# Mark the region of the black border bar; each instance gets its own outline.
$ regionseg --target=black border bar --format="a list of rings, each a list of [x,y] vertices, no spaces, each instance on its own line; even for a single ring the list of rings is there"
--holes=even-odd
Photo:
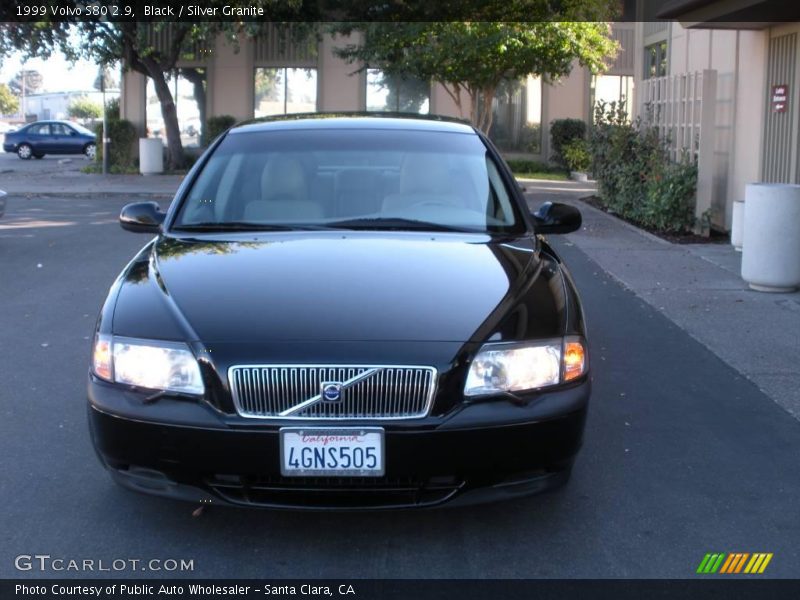
[[[613,13],[603,14],[601,19],[596,9],[576,9],[575,0],[300,0],[294,3],[289,0],[3,0],[0,4],[0,22],[29,22],[100,21],[123,22],[313,22],[362,21],[388,22],[437,21],[503,21],[512,22],[562,20],[567,13],[569,20],[635,21],[638,17],[635,0],[619,0]],[[738,22],[752,20],[763,22],[780,22],[800,20],[800,3],[795,0],[750,0],[746,10],[710,18],[710,22]],[[683,13],[706,8],[712,8],[725,0],[644,0],[642,14],[652,15],[661,20],[668,18],[680,20]]]
[[[30,598],[51,600],[122,599],[170,598],[175,599],[238,600],[265,598],[281,598],[381,600],[499,599],[506,600],[552,600],[608,598],[617,600],[673,598],[715,600],[745,600],[767,598],[771,600],[795,599],[800,597],[800,580],[723,577],[716,578],[699,577],[695,579],[661,580],[582,579],[578,580],[457,580],[371,579],[287,580],[283,579],[241,580],[66,579],[4,580],[0,582],[0,596],[3,600]],[[163,585],[167,593],[160,592]]]

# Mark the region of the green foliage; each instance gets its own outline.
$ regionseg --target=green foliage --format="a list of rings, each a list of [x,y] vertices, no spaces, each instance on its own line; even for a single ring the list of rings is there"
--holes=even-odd
[[[662,232],[681,232],[689,230],[694,224],[694,210],[697,180],[697,166],[686,150],[677,162],[670,160],[669,141],[660,137],[656,128],[644,125],[640,120],[632,124],[628,122],[624,102],[597,103],[594,114],[594,123],[589,142],[592,158],[592,170],[597,181],[601,201],[606,208],[635,223]]]
[[[112,120],[118,120],[121,118],[120,109],[120,101],[119,96],[111,99],[106,102],[106,111],[107,119]]]
[[[183,165],[184,155],[175,103],[167,78],[175,69],[180,60],[204,60],[220,34],[236,46],[240,37],[260,35],[272,23],[286,22],[301,16],[308,16],[307,21],[320,21],[314,18],[316,3],[305,3],[300,0],[270,0],[263,4],[266,14],[259,22],[213,21],[196,22],[188,21],[160,21],[146,22],[130,20],[86,19],[84,10],[83,16],[53,19],[49,9],[42,20],[33,22],[0,23],[0,57],[20,51],[26,59],[34,57],[45,59],[60,51],[70,60],[86,59],[105,67],[123,59],[125,68],[144,74],[152,80],[159,100],[167,137],[169,166],[176,169]],[[223,6],[248,7],[253,0],[206,0],[203,4],[205,8],[221,10]],[[170,43],[159,43],[166,38]]]
[[[0,84],[0,114],[13,114],[17,112],[19,108],[19,100],[11,91],[8,86],[4,84]]]
[[[516,177],[526,178],[554,180],[567,180],[568,176],[563,170],[552,166],[546,163],[533,160],[509,158],[505,160]]]
[[[230,115],[217,115],[208,118],[206,122],[206,130],[209,141],[213,141],[221,134],[237,123],[236,118]]]
[[[107,134],[110,140],[109,147],[109,164],[112,172],[127,172],[135,166],[133,146],[137,138],[137,132],[135,127],[130,121],[118,119],[107,119]],[[95,133],[98,141],[96,155],[97,162],[102,164],[102,137],[103,129],[102,123],[95,126]]]
[[[587,171],[591,163],[591,157],[586,140],[582,138],[575,138],[562,147],[561,150],[565,163],[570,171],[583,172]]]
[[[552,121],[550,125],[551,147],[551,159],[563,168],[567,166],[563,152],[563,147],[576,139],[586,139],[586,124],[582,119],[559,119]]]
[[[20,71],[9,81],[8,86],[12,93],[16,96],[21,96],[24,87],[26,95],[36,93],[41,89],[43,82],[42,76],[37,70],[29,69],[25,69]]]
[[[94,119],[102,117],[102,105],[84,96],[72,100],[68,108],[68,112],[69,116],[78,119]]]
[[[614,55],[617,44],[610,39],[610,25],[606,22],[593,22],[569,19],[577,14],[579,3],[567,2],[562,4],[564,21],[531,21],[527,22],[473,21],[338,23],[331,28],[333,34],[348,34],[356,30],[363,33],[360,44],[350,44],[335,50],[338,55],[351,63],[361,61],[365,68],[380,68],[388,76],[413,77],[443,83],[461,111],[463,94],[469,97],[471,109],[470,118],[473,124],[485,132],[490,131],[492,120],[491,104],[497,88],[504,79],[520,79],[529,75],[538,75],[550,82],[570,73],[575,59],[593,73],[605,70],[605,61]],[[588,5],[607,6],[613,4],[613,0],[591,0]]]
[[[555,169],[545,163],[537,161],[524,159],[506,159],[506,162],[511,170],[515,173],[541,171],[551,171]]]

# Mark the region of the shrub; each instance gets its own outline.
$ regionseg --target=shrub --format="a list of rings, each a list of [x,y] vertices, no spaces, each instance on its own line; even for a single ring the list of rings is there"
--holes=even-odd
[[[117,119],[107,119],[107,134],[110,140],[109,147],[109,165],[124,171],[135,166],[133,154],[133,145],[137,137],[137,132],[135,127],[130,121]],[[96,159],[98,162],[102,162],[102,123],[95,126],[95,132],[98,142],[97,146]]]
[[[580,119],[559,119],[551,122],[550,126],[551,146],[551,160],[562,167],[566,167],[567,164],[563,155],[563,147],[576,139],[586,139],[586,123]]]
[[[576,138],[571,141],[562,147],[562,154],[567,166],[570,171],[584,172],[587,171],[591,163],[591,156],[589,152],[587,142],[583,139]]]
[[[697,180],[697,167],[686,151],[679,161],[671,161],[669,153],[669,140],[660,137],[656,128],[644,125],[639,119],[633,124],[628,122],[624,102],[597,103],[595,108],[594,123],[589,141],[592,167],[601,201],[606,208],[635,223],[663,232],[679,232],[688,230],[694,223],[694,209]]]
[[[120,100],[118,96],[107,101],[106,104],[107,119],[112,120],[120,120]]]
[[[206,137],[209,143],[210,143],[232,126],[236,124],[236,119],[230,115],[216,115],[208,118],[206,122]]]
[[[538,161],[521,159],[507,159],[506,161],[513,173],[540,173],[561,172],[561,170],[544,163]]]

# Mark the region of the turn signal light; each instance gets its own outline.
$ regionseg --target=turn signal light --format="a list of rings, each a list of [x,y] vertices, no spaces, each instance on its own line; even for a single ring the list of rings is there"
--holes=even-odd
[[[586,359],[584,345],[578,341],[565,341],[563,361],[564,365],[564,375],[563,380],[568,381],[572,380],[584,374],[586,366]]]
[[[93,352],[93,369],[95,374],[100,378],[111,381],[112,377],[111,368],[112,370],[111,345],[110,337],[98,335],[95,340]]]

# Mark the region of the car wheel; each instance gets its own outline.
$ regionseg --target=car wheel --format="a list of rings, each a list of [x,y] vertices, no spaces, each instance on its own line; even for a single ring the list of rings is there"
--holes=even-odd
[[[86,145],[84,149],[84,153],[89,160],[94,160],[96,156],[96,144],[91,143]]]
[[[21,144],[17,149],[17,153],[20,159],[29,160],[33,154],[31,146],[27,144]]]
[[[32,154],[35,159],[41,159],[46,155],[41,153]]]

